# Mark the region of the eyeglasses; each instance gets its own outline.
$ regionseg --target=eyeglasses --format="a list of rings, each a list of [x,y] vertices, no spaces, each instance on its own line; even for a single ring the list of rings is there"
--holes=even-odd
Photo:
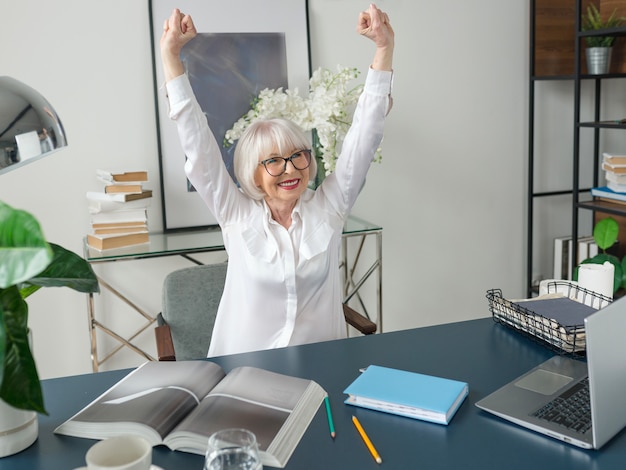
[[[296,170],[303,170],[309,167],[311,162],[311,149],[304,149],[295,152],[288,158],[278,156],[266,159],[260,162],[259,165],[263,165],[270,176],[276,177],[280,176],[286,172],[288,162],[290,161]]]

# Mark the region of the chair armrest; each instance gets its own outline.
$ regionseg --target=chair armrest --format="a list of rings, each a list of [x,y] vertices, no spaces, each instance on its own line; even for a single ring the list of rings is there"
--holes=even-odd
[[[360,332],[366,335],[375,333],[377,329],[377,325],[368,318],[359,313],[347,305],[343,303],[343,309],[344,313],[345,321]]]
[[[171,335],[171,331],[169,325],[165,324],[164,325],[158,326],[154,329],[156,341],[157,355],[158,361],[174,361],[176,360],[173,343]]]

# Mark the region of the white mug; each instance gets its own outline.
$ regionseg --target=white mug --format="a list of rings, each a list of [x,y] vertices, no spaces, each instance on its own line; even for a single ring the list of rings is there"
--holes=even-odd
[[[130,436],[121,436],[103,440],[93,445],[87,452],[85,457],[87,466],[76,470],[150,470],[152,458],[152,447],[146,439],[140,437]]]

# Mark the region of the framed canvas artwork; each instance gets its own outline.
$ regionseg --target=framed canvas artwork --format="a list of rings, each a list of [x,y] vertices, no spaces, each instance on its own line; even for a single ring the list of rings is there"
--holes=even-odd
[[[218,142],[222,143],[226,132],[244,114],[249,110],[253,99],[265,88],[292,88],[307,89],[310,72],[307,2],[290,0],[230,0],[226,2],[200,2],[192,0],[150,0],[150,13],[158,142],[164,227],[165,231],[199,228],[216,225],[215,219],[187,179],[184,170],[185,156],[179,142],[175,123],[169,119],[159,45],[164,23],[175,7],[191,15],[199,34],[182,49],[181,57],[195,95]],[[222,146],[222,159],[234,180],[233,165],[234,146]]]

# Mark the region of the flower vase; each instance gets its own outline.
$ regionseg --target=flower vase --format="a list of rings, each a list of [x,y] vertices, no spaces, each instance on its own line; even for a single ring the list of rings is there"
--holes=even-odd
[[[35,411],[16,408],[0,399],[0,458],[15,454],[27,448],[35,442],[38,436],[38,417]],[[32,348],[32,333],[29,328],[28,335],[29,346]]]
[[[314,157],[316,162],[317,168],[317,172],[313,181],[311,181],[310,187],[315,190],[319,187],[324,180],[326,176],[326,170],[324,166],[324,162],[321,156],[322,155],[321,146],[318,135],[316,129],[312,129],[312,141],[313,159]]]
[[[324,165],[324,161],[320,158],[316,157],[317,168],[317,172],[314,183],[314,189],[317,189],[321,184],[324,180],[326,176],[326,171]]]

